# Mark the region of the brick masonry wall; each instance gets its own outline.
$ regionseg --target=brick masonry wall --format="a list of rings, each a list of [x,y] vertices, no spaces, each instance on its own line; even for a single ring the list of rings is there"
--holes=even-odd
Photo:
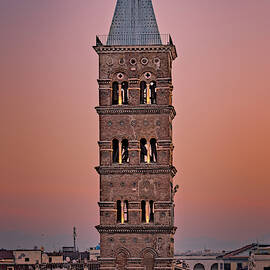
[[[157,234],[113,234],[115,235],[109,234],[101,234],[101,241],[102,244],[101,249],[101,257],[111,258],[116,256],[118,250],[124,247],[127,247],[131,257],[138,258],[142,258],[143,254],[143,250],[148,249],[155,250],[159,257],[167,258],[173,256],[173,235]]]
[[[100,225],[96,227],[100,231],[101,253],[101,269],[115,269],[119,256],[124,260],[129,269],[144,269],[144,258],[155,258],[155,266],[161,269],[173,269],[172,262],[174,254],[174,229],[173,175],[171,171],[173,159],[172,122],[175,114],[172,104],[172,94],[173,88],[171,80],[173,53],[174,46],[158,46],[144,49],[140,47],[128,48],[107,47],[102,48],[95,48],[99,55],[99,106],[97,110],[99,117],[99,132],[100,165],[97,169],[100,175]],[[157,142],[157,162],[150,164],[140,163],[140,141],[144,137],[149,143],[151,138],[155,138]],[[129,162],[122,164],[112,163],[112,142],[114,138],[120,141],[127,138],[129,145]],[[124,81],[128,82],[128,105],[112,105],[112,91],[113,81],[120,84]],[[156,104],[140,104],[140,84],[142,80],[148,83],[156,81]],[[154,220],[148,224],[142,221],[141,200],[154,201]],[[128,222],[123,224],[117,222],[117,200],[128,201]]]

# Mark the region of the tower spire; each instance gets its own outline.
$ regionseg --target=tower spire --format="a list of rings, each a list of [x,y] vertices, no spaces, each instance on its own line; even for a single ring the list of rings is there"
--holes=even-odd
[[[117,0],[116,6],[109,34],[107,41],[107,45],[161,45],[161,39],[155,15],[152,3],[152,0]]]

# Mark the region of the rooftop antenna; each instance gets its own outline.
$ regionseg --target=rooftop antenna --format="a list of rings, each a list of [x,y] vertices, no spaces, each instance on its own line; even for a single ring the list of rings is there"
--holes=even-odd
[[[76,251],[76,246],[77,232],[75,225],[73,228],[73,233],[74,247],[74,251]]]

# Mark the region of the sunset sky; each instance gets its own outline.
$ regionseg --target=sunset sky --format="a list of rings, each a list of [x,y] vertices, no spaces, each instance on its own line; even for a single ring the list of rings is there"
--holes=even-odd
[[[99,236],[94,226],[98,224],[99,177],[93,167],[98,165],[98,117],[94,108],[98,103],[98,58],[91,46],[95,45],[95,34],[108,34],[116,0],[0,0],[0,124],[0,248],[30,248],[43,246],[50,250],[72,244],[72,227],[76,226],[78,230],[78,245],[81,250],[98,244]],[[181,185],[176,197],[176,250],[201,249],[205,248],[220,249],[236,248],[248,243],[258,241],[270,244],[270,42],[270,0],[152,0],[161,34],[170,33],[176,45],[179,57],[175,62],[173,75],[174,93],[173,100],[177,113],[173,126],[175,148],[174,157],[175,167],[179,170],[174,183]]]

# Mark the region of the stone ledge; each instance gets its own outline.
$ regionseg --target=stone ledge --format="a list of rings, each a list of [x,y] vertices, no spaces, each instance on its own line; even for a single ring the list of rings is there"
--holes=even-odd
[[[96,228],[100,234],[101,233],[118,234],[118,233],[123,234],[128,234],[133,233],[138,234],[155,234],[159,233],[166,234],[175,234],[177,227],[172,226],[152,225],[127,225],[121,224],[123,225],[100,225],[96,226]]]
[[[93,46],[94,49],[98,54],[103,53],[108,53],[117,52],[115,53],[124,52],[143,52],[141,51],[148,52],[169,52],[172,58],[174,61],[177,57],[176,47],[172,44],[170,45],[143,45],[139,46],[125,45],[119,45],[111,46],[101,45]]]
[[[175,167],[173,166],[152,165],[150,163],[150,165],[132,166],[126,166],[122,165],[114,166],[101,166],[95,167],[96,171],[101,175],[120,174],[169,174],[173,177],[176,175],[177,171]]]
[[[134,114],[169,114],[173,120],[176,115],[176,112],[173,106],[161,105],[146,105],[140,106],[120,105],[116,105],[114,106],[102,106],[96,107],[96,110],[99,115],[107,115],[105,114],[114,115],[118,115],[129,114],[127,115]]]

